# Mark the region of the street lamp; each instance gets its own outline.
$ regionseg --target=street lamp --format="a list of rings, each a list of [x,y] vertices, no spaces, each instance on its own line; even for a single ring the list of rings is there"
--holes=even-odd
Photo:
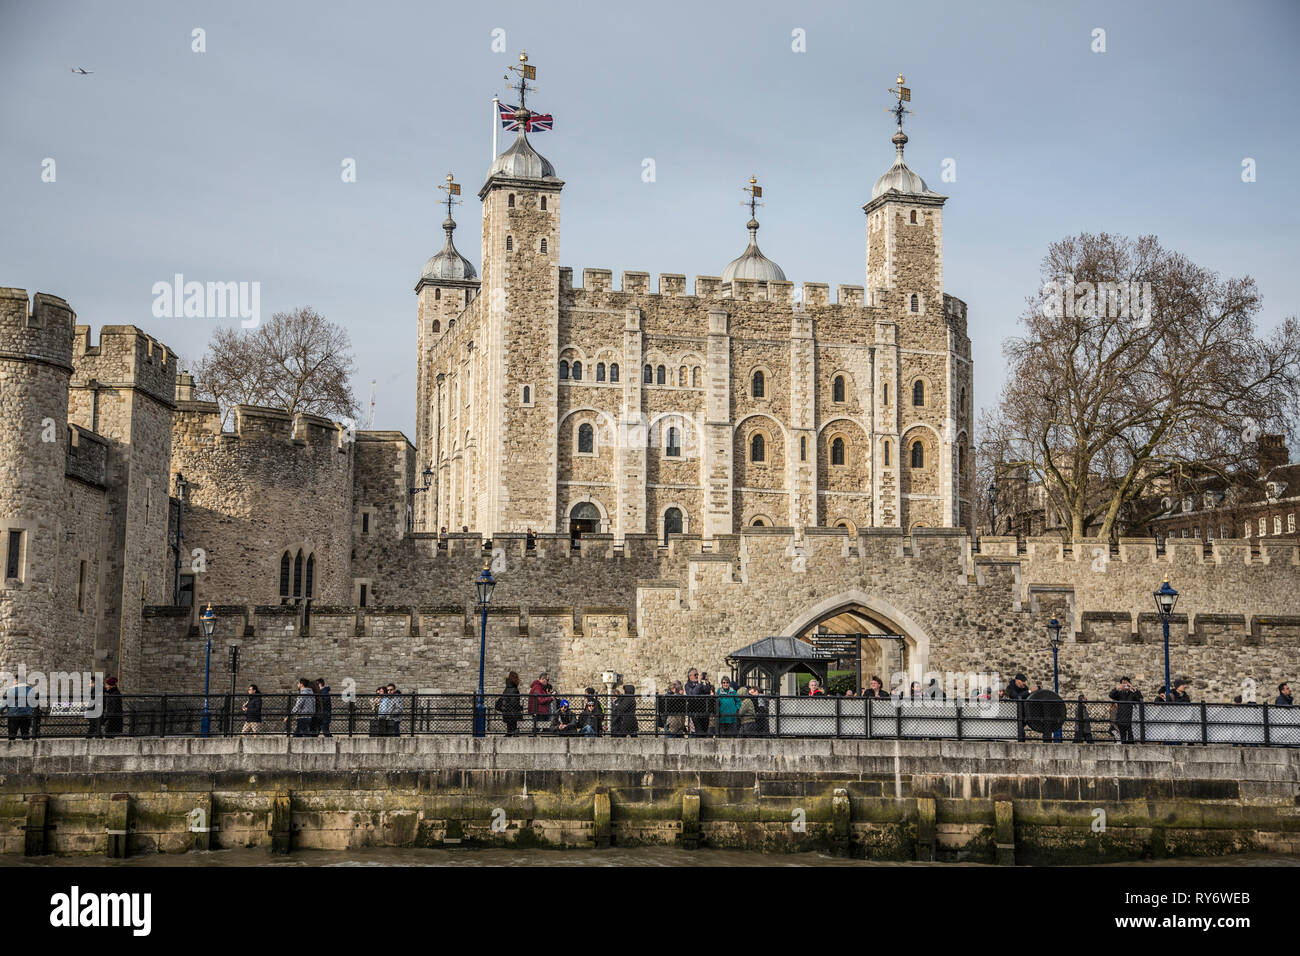
[[[200,617],[200,622],[206,640],[205,663],[205,690],[201,723],[201,733],[202,737],[208,737],[210,728],[209,705],[211,642],[215,626],[215,617],[210,603]]]
[[[1049,633],[1049,645],[1053,654],[1053,673],[1054,691],[1059,697],[1059,680],[1058,657],[1061,644],[1060,633],[1063,625],[1056,618],[1052,618],[1047,625]]]
[[[495,581],[489,566],[486,562],[476,581],[476,587],[481,619],[478,692],[475,700],[474,713],[474,737],[486,737],[487,714],[484,696],[484,673],[487,611],[495,585]]]
[[[996,483],[991,483],[987,490],[990,513],[990,535],[996,535],[997,501],[997,490]]]
[[[176,477],[178,506],[177,511],[177,521],[175,547],[176,551],[174,571],[174,583],[173,598],[175,607],[181,605],[180,585],[181,581],[183,530],[185,499],[189,483],[179,471]],[[193,603],[193,595],[191,591],[191,607]]]
[[[1160,588],[1153,593],[1157,608],[1163,627],[1165,670],[1165,687],[1166,701],[1172,696],[1169,644],[1170,632],[1170,622],[1179,594],[1176,590],[1172,588],[1166,575]]]

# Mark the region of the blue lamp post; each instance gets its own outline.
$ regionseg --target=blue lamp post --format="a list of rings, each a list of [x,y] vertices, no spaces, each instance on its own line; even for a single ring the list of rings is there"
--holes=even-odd
[[[495,584],[494,578],[486,562],[476,581],[476,586],[481,620],[480,643],[480,659],[478,687],[474,708],[474,727],[473,732],[475,737],[486,737],[487,713],[484,696],[484,672],[487,612]]]
[[[1062,626],[1058,619],[1052,618],[1047,625],[1049,633],[1049,645],[1053,654],[1053,677],[1054,691],[1059,697],[1059,678],[1058,657],[1061,644],[1060,634]]]
[[[205,689],[201,722],[201,734],[204,738],[209,736],[210,726],[209,699],[211,642],[215,626],[215,617],[210,603],[200,617],[200,622],[206,640],[205,661]]]
[[[1153,595],[1163,627],[1166,701],[1172,696],[1173,690],[1171,683],[1170,654],[1169,650],[1170,622],[1179,594],[1176,590],[1172,588],[1166,575],[1160,588]]]

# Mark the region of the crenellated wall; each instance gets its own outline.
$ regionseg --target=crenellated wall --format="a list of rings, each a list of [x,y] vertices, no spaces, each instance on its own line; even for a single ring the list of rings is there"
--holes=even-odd
[[[998,540],[984,539],[978,552],[961,532],[872,529],[856,534],[828,529],[795,537],[788,529],[754,529],[704,542],[697,536],[675,536],[661,549],[653,536],[629,536],[620,547],[611,536],[589,536],[574,550],[564,535],[541,535],[530,552],[523,536],[498,536],[487,550],[476,535],[463,535],[407,537],[360,554],[352,573],[373,579],[376,607],[315,607],[307,632],[291,608],[224,609],[221,634],[243,640],[243,675],[267,689],[287,689],[302,670],[335,683],[350,676],[363,693],[388,680],[408,689],[470,690],[477,681],[479,627],[472,582],[485,560],[491,561],[498,581],[489,616],[486,669],[493,689],[511,668],[529,679],[544,668],[565,692],[595,683],[602,671],[613,670],[640,687],[663,686],[691,666],[723,673],[726,654],[765,636],[798,634],[848,611],[870,631],[904,636],[903,668],[918,679],[927,671],[1012,675],[1019,671],[1050,687],[1052,665],[1045,624],[1053,615],[1066,623],[1060,657],[1062,692],[1103,696],[1123,672],[1149,696],[1163,679],[1163,652],[1150,595],[1167,572],[1182,594],[1172,632],[1174,671],[1191,679],[1196,699],[1231,700],[1252,677],[1262,700],[1274,684],[1300,673],[1300,550],[1291,545],[1244,555],[1227,542],[1198,564],[1176,550],[1156,557],[1154,543],[1127,543],[1126,558],[1097,573],[1042,540],[1031,540],[1028,555],[1014,555]],[[197,638],[172,618],[150,617],[155,667],[144,676],[147,687],[194,690]],[[898,668],[898,641],[865,640],[863,671],[889,678]]]

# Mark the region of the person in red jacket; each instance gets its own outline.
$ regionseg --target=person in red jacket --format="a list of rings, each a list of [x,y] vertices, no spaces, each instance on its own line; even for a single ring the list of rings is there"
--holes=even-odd
[[[533,724],[532,735],[536,736],[539,732],[539,727],[544,724],[549,723],[552,704],[554,700],[553,689],[546,672],[542,672],[532,683],[530,687],[528,705],[528,712],[532,717]]]

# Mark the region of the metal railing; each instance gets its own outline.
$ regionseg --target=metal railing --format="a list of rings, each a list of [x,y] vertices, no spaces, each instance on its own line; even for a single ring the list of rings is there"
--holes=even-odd
[[[488,735],[701,737],[705,736],[992,740],[1300,746],[1300,707],[1242,704],[1091,701],[1001,701],[974,699],[756,696],[751,707],[740,708],[745,697],[664,695],[595,695],[589,712],[585,693],[533,706],[527,694],[512,698],[485,695]],[[266,693],[257,698],[231,694],[208,695],[209,735],[356,736],[472,735],[476,694],[409,694],[330,696],[328,711],[318,709],[319,698],[291,693]],[[10,738],[201,736],[205,697],[200,694],[110,696],[98,711],[76,704],[42,706],[37,713],[24,717],[0,712],[0,725]],[[560,713],[558,701],[569,700],[568,715]]]

